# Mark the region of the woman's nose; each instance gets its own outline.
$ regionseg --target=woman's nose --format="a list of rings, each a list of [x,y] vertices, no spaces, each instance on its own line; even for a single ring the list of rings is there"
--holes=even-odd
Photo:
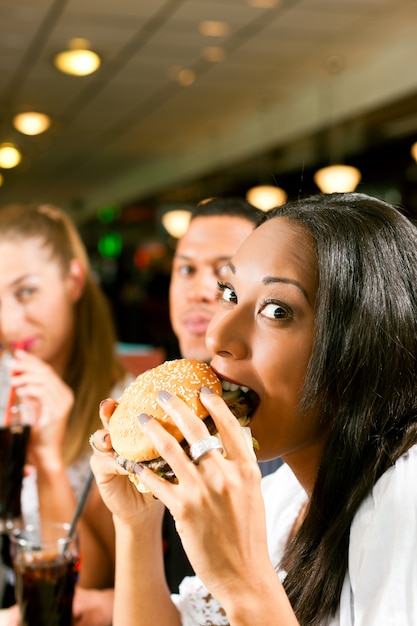
[[[3,337],[14,336],[15,330],[19,328],[21,323],[19,309],[11,303],[5,300],[0,303],[0,333]]]
[[[206,336],[206,343],[207,347],[212,354],[241,360],[247,357],[249,353],[249,345],[247,340],[249,336],[248,330],[243,319],[232,310],[227,312],[219,310],[214,316],[209,325]]]

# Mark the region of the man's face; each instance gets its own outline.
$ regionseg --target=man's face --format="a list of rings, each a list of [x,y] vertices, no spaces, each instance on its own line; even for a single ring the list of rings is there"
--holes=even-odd
[[[178,339],[182,357],[209,361],[211,357],[205,342],[205,338],[207,327],[217,307],[216,297],[218,280],[222,278],[222,270],[247,236],[253,231],[254,227],[252,223],[244,218],[235,216],[206,216],[198,217],[191,221],[189,228],[178,244],[174,259],[169,294],[171,324]]]

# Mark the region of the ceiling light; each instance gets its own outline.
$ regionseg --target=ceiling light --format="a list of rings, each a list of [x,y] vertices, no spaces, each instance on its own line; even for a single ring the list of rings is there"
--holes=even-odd
[[[411,147],[411,154],[415,161],[417,162],[417,142],[415,142]]]
[[[280,0],[247,0],[248,5],[251,6],[258,8],[273,8],[279,5],[280,4]]]
[[[90,49],[90,42],[82,38],[74,38],[69,41],[68,46],[68,50],[63,51],[55,55],[54,60],[54,64],[60,71],[71,75],[82,76],[88,75],[96,71],[101,64],[101,60],[98,54],[94,52]]]
[[[164,227],[169,234],[173,237],[178,239],[185,233],[188,227],[191,215],[191,212],[187,210],[177,209],[166,212],[162,217],[161,220]]]
[[[0,167],[6,169],[10,169],[16,166],[20,163],[22,157],[20,152],[13,144],[9,143],[2,143],[0,146]]]
[[[209,46],[203,49],[203,56],[206,61],[213,62],[220,62],[224,60],[225,56],[225,51],[223,47],[217,46]]]
[[[345,165],[332,165],[319,169],[314,175],[314,181],[323,193],[344,192],[349,192],[354,191],[361,178],[361,173],[356,167]]]
[[[50,127],[51,121],[50,117],[45,114],[36,112],[26,112],[15,115],[13,119],[13,126],[20,132],[27,135],[37,135],[42,133]]]
[[[249,189],[246,195],[247,201],[254,206],[264,211],[268,211],[274,207],[284,204],[287,198],[287,195],[285,191],[279,187],[271,185],[260,185]]]
[[[178,83],[182,86],[189,86],[194,83],[196,77],[195,73],[192,69],[186,68],[182,68],[178,73],[176,79]]]
[[[227,23],[223,21],[207,20],[200,22],[199,27],[200,33],[205,36],[212,37],[221,37],[226,36],[229,32],[229,27]]]

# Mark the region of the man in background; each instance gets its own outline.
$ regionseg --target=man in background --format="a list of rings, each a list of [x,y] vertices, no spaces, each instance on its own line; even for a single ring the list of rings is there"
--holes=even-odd
[[[246,238],[263,219],[263,212],[240,198],[215,198],[198,205],[192,214],[188,230],[178,242],[173,261],[169,293],[170,320],[174,332],[178,340],[181,357],[201,360],[209,362],[211,357],[205,342],[206,331],[218,305],[216,300],[218,280],[222,280],[223,269]],[[176,592],[179,584],[184,577],[194,573],[183,550],[172,519],[167,510],[164,520],[165,570],[168,584],[172,592]],[[262,474],[270,473],[279,466],[280,460],[260,464]]]
[[[222,279],[222,271],[241,244],[263,218],[263,212],[240,198],[215,198],[198,205],[194,211],[187,231],[178,242],[173,261],[169,294],[170,319],[173,330],[178,340],[180,352],[182,357],[207,361],[211,358],[205,343],[206,329],[217,307],[216,297],[218,281]]]

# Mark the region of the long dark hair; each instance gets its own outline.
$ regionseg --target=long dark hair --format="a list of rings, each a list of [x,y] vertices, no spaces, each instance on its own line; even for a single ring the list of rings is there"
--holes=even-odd
[[[417,440],[417,227],[397,209],[382,201],[359,193],[314,196],[288,203],[270,212],[266,219],[285,216],[307,228],[315,243],[319,275],[319,285],[317,294],[315,339],[306,379],[302,403],[302,410],[314,409],[329,431],[306,518],[284,556],[282,565],[287,571],[285,587],[298,619],[303,626],[318,625],[337,612],[348,561],[349,532],[354,515],[381,475]]]

